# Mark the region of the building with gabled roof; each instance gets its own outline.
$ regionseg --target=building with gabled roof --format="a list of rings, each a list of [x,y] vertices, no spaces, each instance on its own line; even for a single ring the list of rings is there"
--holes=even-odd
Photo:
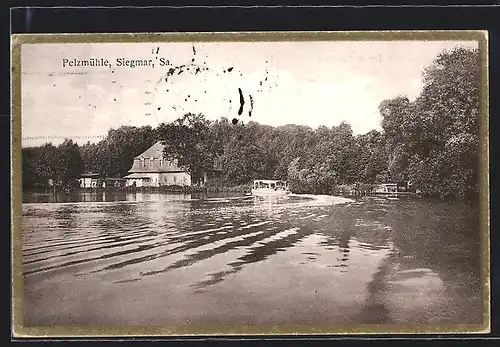
[[[189,173],[178,165],[177,160],[170,161],[165,159],[163,155],[164,145],[159,141],[148,149],[134,158],[134,161],[128,175],[123,178],[126,179],[126,186],[131,187],[145,187],[178,186],[191,186],[191,177]]]

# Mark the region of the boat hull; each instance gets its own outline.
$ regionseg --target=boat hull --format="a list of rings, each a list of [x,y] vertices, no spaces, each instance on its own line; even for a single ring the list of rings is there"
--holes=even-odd
[[[279,190],[275,190],[269,189],[270,190],[264,189],[252,189],[251,193],[253,196],[262,197],[285,197],[289,195],[290,191]]]

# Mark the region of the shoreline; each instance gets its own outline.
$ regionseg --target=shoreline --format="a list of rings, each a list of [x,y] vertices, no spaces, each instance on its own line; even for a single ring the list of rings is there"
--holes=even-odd
[[[203,187],[193,186],[173,186],[151,187],[111,187],[79,188],[68,189],[49,187],[51,188],[41,188],[23,189],[21,193],[57,194],[61,193],[65,194],[84,193],[89,193],[114,192],[118,193],[122,192],[126,193],[141,192],[175,193],[222,193],[226,192],[241,193],[251,193],[251,188],[241,185],[239,186],[212,187],[208,186]]]
[[[63,195],[70,196],[76,194],[98,194],[107,193],[116,194],[139,193],[191,194],[229,193],[236,193],[244,195],[249,195],[252,191],[245,186],[225,187],[197,187],[165,186],[163,187],[124,187],[116,188],[112,187],[104,188],[78,188],[69,190],[45,188],[23,190],[21,194],[54,195]],[[356,194],[323,194],[301,193],[291,193],[291,196],[314,197],[334,197],[347,199],[360,198],[369,198],[392,199],[396,200],[403,199],[420,199],[425,197],[416,193],[402,192],[388,194],[384,193]]]

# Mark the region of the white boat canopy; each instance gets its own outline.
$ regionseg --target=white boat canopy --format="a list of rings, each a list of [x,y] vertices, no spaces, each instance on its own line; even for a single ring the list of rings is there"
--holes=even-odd
[[[259,188],[271,188],[280,187],[286,188],[287,184],[287,182],[282,180],[254,180],[254,188],[258,189]]]

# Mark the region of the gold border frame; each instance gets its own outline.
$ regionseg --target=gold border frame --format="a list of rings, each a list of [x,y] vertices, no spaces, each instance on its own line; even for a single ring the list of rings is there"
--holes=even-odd
[[[11,111],[11,206],[12,228],[11,247],[12,265],[12,337],[19,338],[84,337],[141,336],[145,337],[164,336],[203,336],[282,335],[391,334],[440,334],[487,333],[491,331],[490,292],[489,189],[489,152],[488,57],[488,31],[457,31],[323,31],[300,32],[296,31],[276,32],[258,32],[144,33],[52,34],[11,34],[11,84],[12,88]],[[324,40],[351,41],[462,40],[478,41],[481,64],[480,93],[480,179],[481,271],[482,293],[482,324],[432,324],[343,325],[247,325],[241,326],[223,325],[147,326],[85,326],[23,327],[23,272],[22,249],[23,236],[21,226],[22,213],[21,140],[21,45],[26,44],[55,43],[132,43],[169,42],[264,41],[326,41]]]

